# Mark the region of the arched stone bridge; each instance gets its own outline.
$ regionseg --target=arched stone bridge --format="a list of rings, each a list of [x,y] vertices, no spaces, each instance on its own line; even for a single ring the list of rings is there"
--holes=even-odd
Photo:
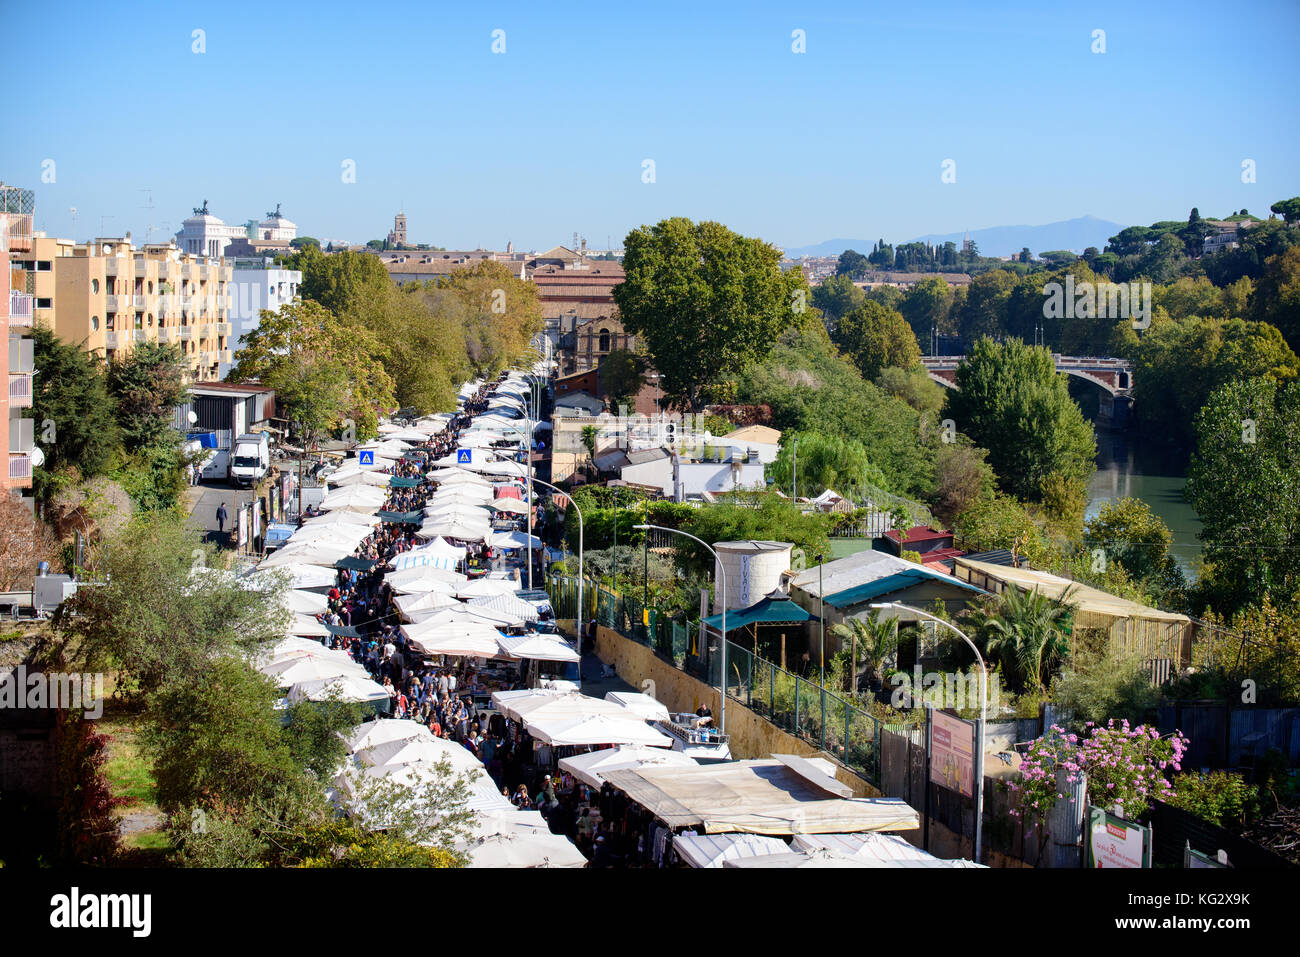
[[[1079,357],[1054,354],[1056,370],[1094,384],[1110,396],[1130,395],[1133,385],[1133,366],[1130,360],[1110,357]],[[947,388],[956,388],[955,371],[965,356],[931,356],[922,358],[922,363],[931,378]]]

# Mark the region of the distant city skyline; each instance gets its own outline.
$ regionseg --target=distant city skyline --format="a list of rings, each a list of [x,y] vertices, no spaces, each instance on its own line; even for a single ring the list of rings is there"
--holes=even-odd
[[[768,2],[722,10],[684,2],[635,7],[360,8],[327,0],[308,7],[235,3],[208,10],[157,4],[101,7],[77,2],[15,7],[5,19],[25,68],[11,73],[7,135],[0,144],[0,180],[37,191],[36,229],[79,240],[107,234],[165,241],[203,200],[229,225],[261,217],[278,202],[303,235],[360,242],[386,237],[399,210],[407,214],[410,242],[460,249],[544,250],[583,234],[592,248],[619,247],[628,230],[671,216],[711,219],[789,249],[847,236],[881,236],[889,241],[1015,224],[1045,224],[1088,215],[1127,224],[1185,217],[1194,205],[1208,218],[1244,208],[1266,217],[1270,203],[1300,193],[1300,124],[1295,123],[1300,6],[1283,2],[1257,3],[1248,14],[1220,4],[1091,4],[1075,12],[1016,2],[989,9],[938,1],[911,15],[829,2],[803,12]]]

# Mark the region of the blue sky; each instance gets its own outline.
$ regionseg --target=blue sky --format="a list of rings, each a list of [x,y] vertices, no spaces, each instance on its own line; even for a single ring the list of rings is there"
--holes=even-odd
[[[385,235],[399,207],[408,214],[411,240],[455,248],[546,248],[581,232],[593,247],[669,215],[712,220],[789,247],[838,237],[904,240],[926,233],[1053,221],[1088,214],[1128,224],[1183,217],[1194,204],[1207,217],[1245,208],[1263,215],[1274,200],[1300,194],[1300,3],[820,3],[798,12],[783,4],[158,3],[4,5],[9,64],[0,179],[37,189],[37,226],[60,236],[87,236],[172,231],[204,198],[227,223],[259,217],[278,202],[306,235],[362,241]],[[1257,182],[1241,182],[1242,160],[1255,160]],[[794,29],[806,31],[806,54],[791,52]],[[956,183],[941,183],[943,160],[956,162]],[[642,183],[642,160],[654,159],[656,182]],[[506,53],[491,53],[495,29],[505,30]],[[356,183],[341,182],[342,162],[356,163]],[[1095,29],[1105,30],[1106,53],[1091,52]],[[206,53],[192,52],[195,29],[205,30]],[[41,182],[45,160],[54,160],[54,182]]]

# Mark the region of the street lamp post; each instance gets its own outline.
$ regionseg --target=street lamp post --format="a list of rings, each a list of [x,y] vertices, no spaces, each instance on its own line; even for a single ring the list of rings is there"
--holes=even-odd
[[[944,625],[965,641],[975,654],[980,666],[981,676],[980,688],[981,698],[981,712],[980,729],[975,766],[975,793],[976,797],[975,820],[974,861],[979,864],[982,847],[983,785],[983,767],[987,718],[987,671],[984,660],[978,649],[969,637],[950,623],[934,615],[917,608],[896,602],[872,603],[869,608],[880,610],[890,608],[906,611]]]
[[[818,563],[819,579],[819,649],[821,680],[821,688],[825,688],[824,657],[824,579],[823,574],[824,556],[820,554],[815,557]],[[856,690],[856,677],[854,677],[854,690]]]
[[[721,647],[720,730],[725,736],[726,730],[726,708],[727,656],[726,649],[727,639],[726,620],[727,610],[725,569],[713,548],[695,536],[680,530],[651,524],[641,524],[633,526],[637,530],[648,531],[652,529],[679,535],[691,539],[705,548],[714,556],[718,573],[720,591],[722,602],[721,625]]]
[[[584,613],[583,568],[584,540],[584,520],[580,509],[571,494],[565,493],[550,483],[540,480],[536,480],[537,484],[565,495],[567,501],[574,509],[579,519],[579,536],[578,601],[575,626],[577,645],[577,652],[581,657],[582,649],[582,630]],[[579,687],[581,687],[581,663],[579,663]]]

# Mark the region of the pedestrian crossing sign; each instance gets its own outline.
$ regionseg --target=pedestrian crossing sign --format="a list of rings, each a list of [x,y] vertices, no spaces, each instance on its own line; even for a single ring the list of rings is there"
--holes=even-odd
[[[373,450],[359,451],[359,464],[364,465],[374,465],[374,454]]]
[[[471,464],[472,449],[457,449],[457,464]]]

